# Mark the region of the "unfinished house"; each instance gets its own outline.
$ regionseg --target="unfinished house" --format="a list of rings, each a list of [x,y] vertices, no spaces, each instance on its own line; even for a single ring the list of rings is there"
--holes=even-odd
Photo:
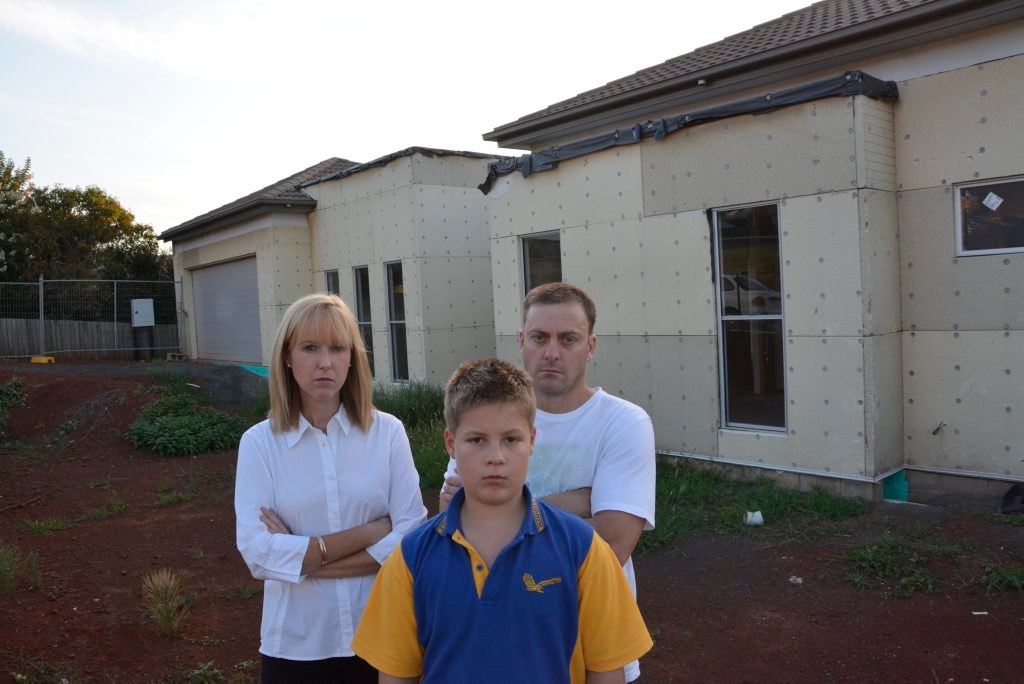
[[[598,348],[591,381],[644,406],[653,417],[658,448],[668,454],[730,465],[740,473],[772,474],[796,488],[820,483],[842,494],[922,499],[949,488],[993,493],[1024,479],[1024,194],[1024,2],[971,0],[826,0],[499,126],[483,137],[528,154],[492,164],[482,188],[489,196],[496,339],[499,355],[516,359],[521,297],[534,284],[560,278],[585,287],[598,301]]]
[[[334,157],[162,233],[161,239],[173,242],[175,277],[182,279],[184,318],[183,345],[189,357],[261,365],[269,359],[275,331],[286,307],[300,296],[317,290],[339,293],[356,314],[371,356],[375,380],[382,382],[413,380],[443,381],[464,357],[494,354],[494,336],[485,198],[476,188],[493,156],[413,147],[362,165]]]

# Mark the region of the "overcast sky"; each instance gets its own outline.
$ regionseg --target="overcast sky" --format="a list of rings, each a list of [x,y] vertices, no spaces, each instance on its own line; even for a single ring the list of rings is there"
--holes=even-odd
[[[514,2],[318,0],[286,2],[255,0],[0,0],[0,150],[20,164],[29,156],[37,185],[102,186],[158,233],[332,156],[363,162],[412,146],[517,154],[482,141],[481,134],[543,107],[811,4],[810,0],[719,0],[707,3],[653,0],[641,3],[618,3],[518,0]]]

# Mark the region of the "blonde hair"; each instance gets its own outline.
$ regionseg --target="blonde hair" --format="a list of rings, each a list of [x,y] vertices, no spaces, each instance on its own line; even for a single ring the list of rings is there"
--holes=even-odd
[[[270,409],[268,413],[273,431],[279,433],[294,429],[298,426],[301,409],[301,396],[300,389],[286,363],[292,346],[302,333],[310,332],[315,337],[325,337],[351,351],[351,364],[340,392],[340,399],[350,420],[365,432],[373,423],[372,378],[364,345],[356,320],[348,306],[336,295],[316,293],[302,297],[288,307],[276,333],[269,371]]]
[[[484,404],[513,403],[519,406],[531,427],[535,419],[536,405],[532,382],[527,373],[513,364],[494,358],[483,358],[463,362],[453,373],[446,384],[444,402],[444,416],[448,432],[455,433],[463,415],[470,410]]]

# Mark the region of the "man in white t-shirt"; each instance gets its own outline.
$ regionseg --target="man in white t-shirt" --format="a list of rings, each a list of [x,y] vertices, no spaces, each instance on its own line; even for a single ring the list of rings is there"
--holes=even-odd
[[[596,318],[595,304],[586,291],[565,283],[550,283],[530,290],[523,303],[523,328],[517,337],[525,368],[533,380],[538,410],[535,421],[537,436],[526,482],[535,495],[587,519],[616,553],[635,595],[636,589],[631,554],[642,532],[655,526],[655,456],[653,427],[644,409],[586,384],[586,364],[594,357],[597,341],[593,331]],[[439,501],[443,511],[461,483],[451,460]],[[626,667],[626,681],[634,681],[640,674],[636,661]]]

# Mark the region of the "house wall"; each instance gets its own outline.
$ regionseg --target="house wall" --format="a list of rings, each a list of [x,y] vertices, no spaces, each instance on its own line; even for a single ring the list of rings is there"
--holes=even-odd
[[[257,260],[257,284],[259,289],[261,345],[264,365],[270,357],[275,333],[284,311],[292,301],[311,290],[312,276],[310,265],[310,232],[305,214],[271,213],[197,238],[175,241],[173,262],[176,279],[181,279],[183,290],[183,351],[195,359],[197,346],[192,308],[193,296],[191,270],[235,259],[255,256]]]
[[[905,400],[904,439],[907,465],[915,470],[1024,479],[1024,257],[1024,253],[956,257],[955,183],[1024,175],[1024,95],[1020,87],[1024,56],[1017,56],[900,83],[901,100],[896,110],[896,147],[900,184],[899,201],[903,326],[902,338]]]
[[[598,303],[598,350],[587,378],[639,404],[653,416],[658,449],[736,463],[872,481],[901,463],[900,311],[892,106],[859,97],[826,100],[693,128],[664,139],[596,153],[527,179],[504,176],[492,192],[491,246],[498,353],[515,360],[523,291],[520,235],[556,230],[561,234],[563,278],[587,289]],[[721,429],[717,324],[710,227],[706,210],[753,203],[779,204],[783,270],[788,412],[787,432]]]
[[[348,303],[355,303],[354,267],[369,266],[372,327],[374,338],[376,380],[386,382],[392,379],[385,263],[401,261],[404,279],[409,378],[443,383],[461,360],[494,354],[494,331],[485,197],[475,187],[485,176],[488,159],[451,155],[430,157],[417,153],[394,160],[382,167],[308,187],[305,191],[317,200],[317,209],[311,216],[314,278],[318,289],[324,288],[324,271],[338,269],[341,295]]]

